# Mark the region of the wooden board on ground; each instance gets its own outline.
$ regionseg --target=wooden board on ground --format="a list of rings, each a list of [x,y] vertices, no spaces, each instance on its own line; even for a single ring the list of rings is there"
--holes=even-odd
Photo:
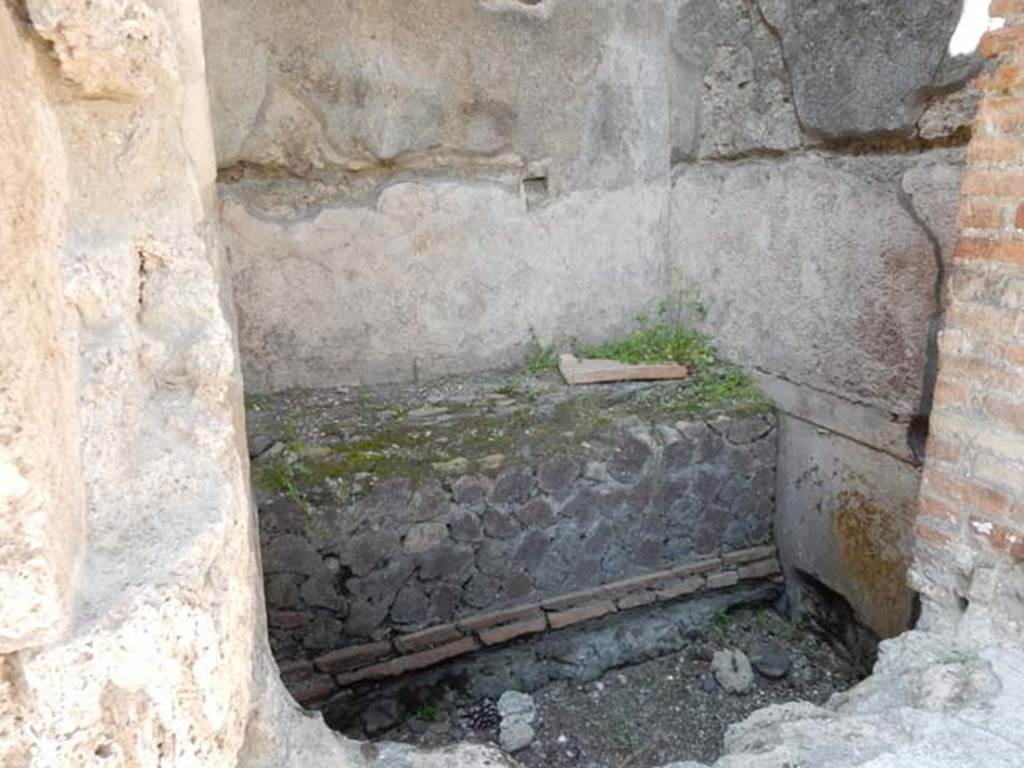
[[[605,359],[578,359],[574,355],[566,353],[559,357],[559,369],[566,382],[571,385],[628,381],[641,381],[679,379],[687,377],[689,372],[685,366],[676,363],[644,364],[633,365]]]

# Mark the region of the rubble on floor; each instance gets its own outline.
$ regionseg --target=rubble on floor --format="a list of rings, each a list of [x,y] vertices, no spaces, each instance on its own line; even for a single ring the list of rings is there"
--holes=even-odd
[[[834,693],[845,690],[860,678],[858,667],[842,651],[802,627],[794,626],[769,609],[744,609],[731,614],[719,613],[702,635],[695,636],[685,651],[613,670],[590,682],[562,681],[542,687],[531,696],[535,715],[528,724],[533,734],[528,745],[517,746],[514,758],[527,768],[650,768],[677,759],[714,760],[721,752],[725,729],[768,704],[806,700],[823,706]],[[494,699],[467,700],[455,690],[440,693],[435,704],[425,706],[379,737],[434,748],[457,741],[501,744],[506,747],[503,715]],[[788,671],[779,679],[756,673],[747,694],[730,693],[717,683],[711,669],[714,653],[725,650],[744,652],[754,658],[765,643],[784,656]],[[530,711],[522,693],[512,694],[517,706],[504,708]]]
[[[1020,768],[1024,760],[1024,652],[1018,647],[978,647],[935,634],[914,631],[881,644],[879,661],[872,676],[847,692],[837,694],[823,707],[806,701],[767,707],[727,730],[724,756],[712,765],[716,768],[962,768]],[[684,762],[663,766],[667,768],[703,768],[701,763]]]

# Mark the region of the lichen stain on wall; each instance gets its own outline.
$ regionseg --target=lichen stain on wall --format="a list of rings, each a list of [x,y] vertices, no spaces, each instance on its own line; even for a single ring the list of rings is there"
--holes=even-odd
[[[893,636],[904,630],[911,607],[911,595],[906,588],[906,575],[910,560],[909,539],[913,516],[911,510],[902,507],[884,508],[873,501],[861,491],[848,488],[839,494],[838,507],[833,518],[833,529],[838,551],[854,588],[870,597],[874,614],[873,627],[885,636]]]

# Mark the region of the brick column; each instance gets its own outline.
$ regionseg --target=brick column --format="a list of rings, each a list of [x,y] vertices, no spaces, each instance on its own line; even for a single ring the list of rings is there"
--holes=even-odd
[[[1024,0],[993,0],[990,14],[1007,19],[1003,29],[985,35],[980,51],[993,61],[978,83],[984,93],[967,152],[967,168],[961,192],[958,247],[947,285],[947,312],[939,346],[939,371],[917,521],[913,586],[922,593],[924,626],[966,632],[977,637],[1019,637],[1024,624]]]

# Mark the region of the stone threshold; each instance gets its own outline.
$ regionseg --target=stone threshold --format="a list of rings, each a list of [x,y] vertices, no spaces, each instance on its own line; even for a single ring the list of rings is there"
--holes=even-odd
[[[379,681],[424,669],[484,648],[493,648],[526,636],[568,628],[612,614],[662,602],[681,600],[700,593],[729,588],[743,581],[780,578],[781,570],[774,545],[765,545],[686,562],[672,568],[605,584],[593,589],[563,594],[537,602],[468,616],[446,624],[434,626],[389,640],[346,647],[320,655],[314,659],[289,662],[280,665],[282,675],[315,674],[318,681],[292,693],[300,704],[311,705],[327,699],[340,689],[359,683]]]

